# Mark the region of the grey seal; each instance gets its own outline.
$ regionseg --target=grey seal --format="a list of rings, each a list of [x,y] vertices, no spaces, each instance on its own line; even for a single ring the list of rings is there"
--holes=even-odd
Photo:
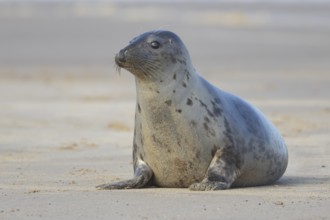
[[[288,162],[288,152],[285,142],[273,124],[255,107],[238,97],[217,88],[201,77],[194,69],[187,49],[179,37],[174,32],[158,30],[148,32],[136,37],[123,49],[116,55],[115,61],[119,68],[124,68],[135,76],[137,96],[133,148],[134,177],[128,180],[100,185],[98,189],[117,189],[140,188],[150,186],[184,188],[188,187],[192,190],[216,190],[227,189],[231,187],[244,187],[271,184],[280,178],[285,172]]]

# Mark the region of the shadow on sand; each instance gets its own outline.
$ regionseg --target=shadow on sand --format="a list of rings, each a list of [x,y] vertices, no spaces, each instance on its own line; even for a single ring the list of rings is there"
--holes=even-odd
[[[285,186],[291,186],[310,185],[317,185],[330,184],[330,176],[321,176],[323,177],[317,176],[314,177],[310,176],[283,176],[280,180],[276,182],[276,185]]]

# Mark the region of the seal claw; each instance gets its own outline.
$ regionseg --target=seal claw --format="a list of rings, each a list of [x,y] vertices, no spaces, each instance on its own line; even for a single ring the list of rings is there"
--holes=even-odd
[[[189,189],[193,191],[209,191],[220,190],[224,190],[230,188],[230,185],[224,182],[220,182],[209,181],[205,182],[195,183],[189,186]]]

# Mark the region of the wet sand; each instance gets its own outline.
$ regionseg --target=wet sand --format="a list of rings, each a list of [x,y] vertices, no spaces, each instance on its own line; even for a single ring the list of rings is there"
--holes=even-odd
[[[177,21],[169,20],[166,16],[162,17],[169,8],[126,6],[111,6],[114,10],[105,15],[89,13],[77,16],[70,13],[60,16],[55,13],[48,17],[37,14],[25,17],[14,15],[0,18],[1,37],[0,42],[0,112],[0,219],[203,219],[329,219],[330,193],[330,61],[330,29],[326,26],[308,25],[302,26],[294,20],[294,29],[269,18],[268,23],[255,22],[256,16],[272,17],[293,9],[284,7],[252,7],[238,6],[190,8],[176,12],[176,7],[172,8]],[[285,138],[289,151],[289,166],[284,176],[274,185],[213,192],[192,192],[186,189],[169,189],[157,188],[117,191],[97,191],[95,185],[132,177],[131,149],[134,123],[135,91],[134,78],[126,71],[116,72],[113,61],[114,54],[134,36],[142,32],[163,26],[178,33],[187,45],[196,68],[208,80],[222,89],[237,94],[257,106],[274,122]],[[295,9],[296,14],[306,16],[325,13],[327,7],[310,10],[306,8]],[[194,11],[201,11],[203,16],[212,15],[206,23],[190,22]],[[140,20],[128,20],[129,15],[141,14],[141,10],[150,14],[151,18],[144,14]],[[211,14],[218,9],[227,17],[227,24],[219,14]],[[160,13],[151,14],[155,10]]]

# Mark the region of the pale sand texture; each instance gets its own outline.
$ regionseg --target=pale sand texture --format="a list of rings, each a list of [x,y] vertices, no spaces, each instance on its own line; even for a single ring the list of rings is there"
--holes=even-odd
[[[289,149],[289,166],[283,178],[276,185],[211,192],[192,192],[186,189],[167,189],[157,188],[117,191],[97,191],[95,185],[132,177],[131,148],[134,124],[135,91],[134,78],[124,70],[118,75],[113,66],[113,55],[136,34],[169,23],[161,22],[122,22],[91,17],[62,20],[2,18],[0,28],[7,31],[0,41],[1,46],[7,50],[1,50],[0,94],[0,219],[330,219],[330,65],[330,30],[325,28],[289,30],[285,28],[269,29],[262,27],[255,29],[238,27],[210,26],[198,24],[174,23],[168,28],[177,32],[187,44],[196,67],[208,80],[221,88],[241,96],[258,107],[274,122],[285,138]],[[22,27],[39,31],[49,38],[45,39],[40,35],[27,31],[25,42],[16,34],[22,32]],[[95,33],[89,33],[81,23],[91,26]],[[58,22],[52,28],[49,23]],[[55,28],[58,32],[48,33]]]

